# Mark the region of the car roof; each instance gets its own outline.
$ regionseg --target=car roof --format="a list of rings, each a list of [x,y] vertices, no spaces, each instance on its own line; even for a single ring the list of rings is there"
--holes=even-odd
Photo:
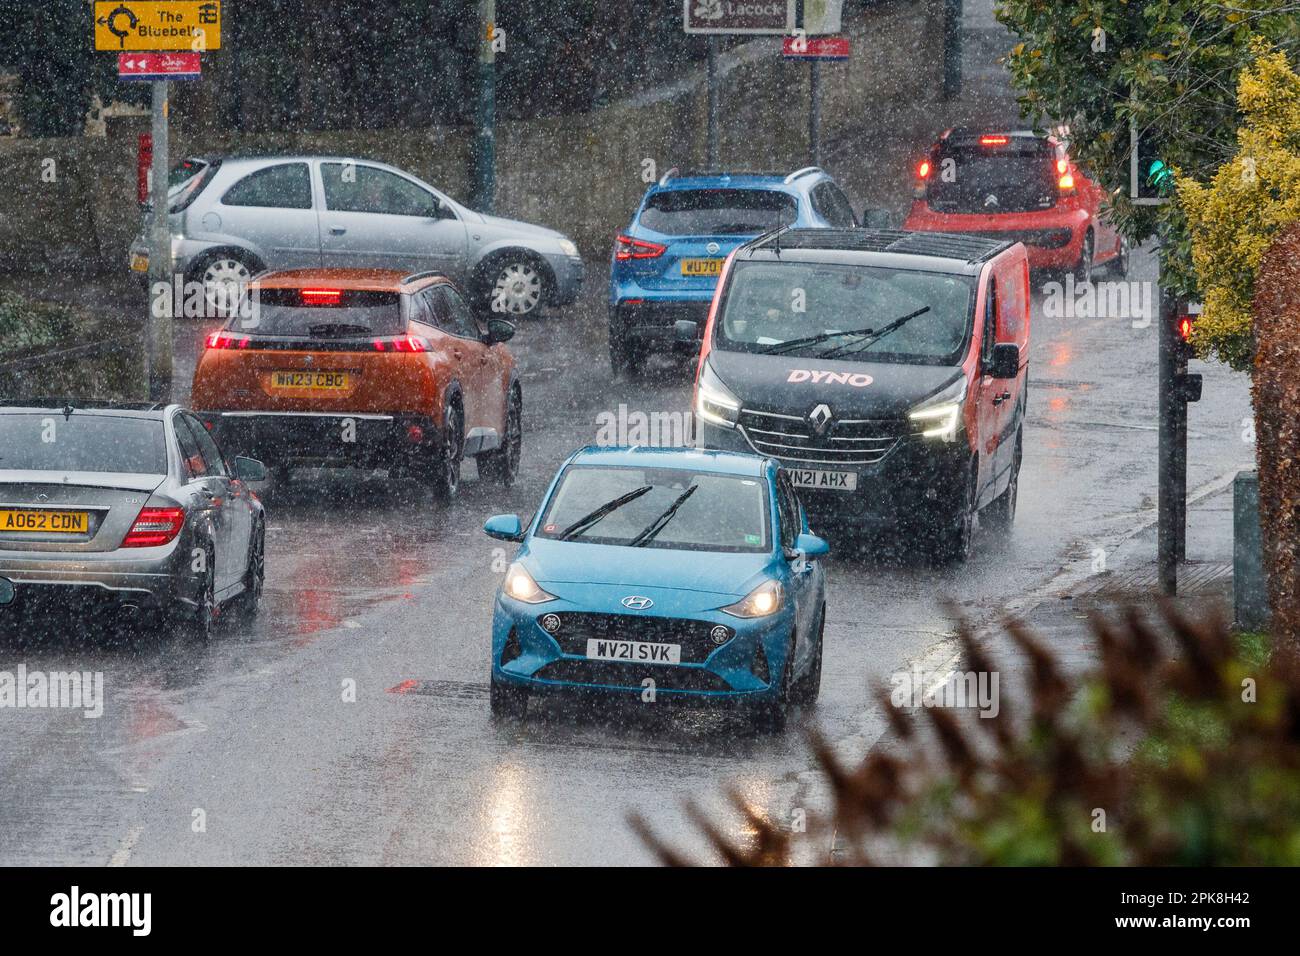
[[[669,170],[658,182],[651,185],[648,194],[663,191],[729,188],[743,188],[778,191],[788,193],[798,192],[800,187],[812,182],[818,182],[829,177],[820,167],[805,167],[791,172],[763,171],[721,170],[700,171],[681,173],[675,168]]]
[[[162,421],[174,410],[179,409],[179,405],[165,405],[149,403],[75,402],[64,402],[56,398],[43,397],[12,400],[0,399],[0,414],[31,414],[93,416]]]
[[[256,276],[249,285],[253,289],[299,289],[309,285],[327,284],[333,287],[351,291],[410,292],[438,282],[451,282],[443,273],[431,272],[410,274],[402,270],[380,269],[316,268],[270,271]]]
[[[736,250],[736,259],[771,261],[828,262],[977,275],[985,263],[1015,245],[1011,242],[966,234],[895,230],[786,228],[763,235]]]
[[[570,464],[669,468],[693,471],[722,473],[748,477],[764,477],[770,460],[757,455],[713,450],[640,446],[624,447],[587,446],[574,453],[570,459]]]

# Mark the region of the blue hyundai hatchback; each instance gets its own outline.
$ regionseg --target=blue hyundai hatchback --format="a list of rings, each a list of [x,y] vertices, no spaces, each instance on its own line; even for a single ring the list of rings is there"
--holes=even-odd
[[[492,624],[491,707],[494,716],[523,717],[530,696],[544,692],[584,690],[617,696],[747,705],[757,724],[774,730],[783,726],[789,706],[812,703],[819,692],[825,612],[825,577],[817,558],[828,552],[826,541],[810,533],[794,487],[774,460],[740,453],[650,448],[584,448],[565,461],[527,529],[516,515],[493,516],[483,529],[489,536],[521,544],[498,595]]]
[[[680,176],[672,169],[647,191],[627,230],[616,238],[612,255],[609,310],[609,343],[611,364],[616,375],[639,369],[650,351],[675,347],[695,352],[724,260],[735,247],[781,226],[851,228],[858,224],[851,206],[836,182],[820,168],[809,167],[787,174],[729,173]],[[696,325],[692,336],[689,325],[677,327],[682,322]]]

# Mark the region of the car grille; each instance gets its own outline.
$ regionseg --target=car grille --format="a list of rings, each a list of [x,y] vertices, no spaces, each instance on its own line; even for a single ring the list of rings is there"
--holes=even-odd
[[[744,408],[739,415],[739,423],[750,444],[757,453],[795,464],[870,465],[881,461],[907,432],[905,423],[893,420],[860,420],[846,419],[834,421],[824,435],[818,435],[807,420],[796,416]]]
[[[671,665],[631,664],[566,658],[551,662],[532,675],[532,679],[573,683],[626,687],[630,689],[642,689],[641,681],[647,677],[654,679],[656,690],[711,691],[729,691],[733,689],[726,680],[706,669],[695,667],[678,667]]]
[[[677,644],[681,646],[681,663],[701,663],[720,645],[711,638],[712,629],[720,625],[698,620],[614,614],[572,612],[554,615],[560,619],[560,628],[549,635],[558,643],[565,654],[586,655],[588,639],[606,639]],[[736,635],[734,629],[727,627],[727,641]]]

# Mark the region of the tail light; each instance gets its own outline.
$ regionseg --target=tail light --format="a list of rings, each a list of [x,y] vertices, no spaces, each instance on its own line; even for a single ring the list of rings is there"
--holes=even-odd
[[[1075,188],[1075,182],[1072,173],[1067,171],[1060,176],[1058,182],[1059,191],[1063,194],[1070,194],[1074,192]]]
[[[245,349],[249,347],[250,338],[246,336],[238,338],[224,331],[219,331],[211,334],[205,342],[208,349]]]
[[[301,291],[301,295],[304,305],[311,306],[317,306],[336,305],[340,304],[342,296],[342,289],[324,289],[308,288]]]
[[[1007,135],[995,134],[981,136],[979,141],[981,145],[988,146],[1006,145],[1009,141]]]
[[[122,543],[122,547],[151,547],[167,544],[175,538],[183,526],[185,519],[184,509],[177,507],[157,508],[145,507],[140,512]]]
[[[405,335],[387,338],[378,338],[373,340],[373,346],[376,351],[383,352],[418,353],[428,352],[432,350],[432,346],[428,339],[416,335]]]
[[[625,235],[618,235],[615,242],[614,258],[620,261],[634,259],[646,259],[659,257],[667,250],[665,245],[655,243],[632,238]]]
[[[920,199],[925,197],[926,193],[926,183],[931,171],[931,165],[929,160],[923,160],[918,166],[916,171],[917,179],[913,191],[914,198]]]

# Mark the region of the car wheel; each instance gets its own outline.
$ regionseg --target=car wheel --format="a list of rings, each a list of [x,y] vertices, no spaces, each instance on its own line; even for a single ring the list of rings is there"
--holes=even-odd
[[[210,545],[205,548],[205,557],[203,579],[196,606],[182,609],[178,623],[179,629],[186,637],[205,643],[211,641],[215,630],[218,611],[215,595],[215,551]]]
[[[752,721],[757,730],[767,733],[778,733],[784,730],[787,725],[792,694],[793,640],[787,653],[778,688],[775,696],[756,705],[753,712]]]
[[[490,312],[518,317],[526,317],[540,312],[544,304],[547,281],[542,269],[534,260],[520,256],[505,256],[494,261],[487,271],[487,302]]]
[[[1126,238],[1121,238],[1119,251],[1111,263],[1112,274],[1116,277],[1122,279],[1129,274],[1131,252],[1129,243]]]
[[[793,701],[800,706],[808,706],[816,702],[819,695],[822,668],[825,616],[825,604],[820,608],[816,634],[816,643],[813,654],[813,658],[806,673],[798,681]]]
[[[246,288],[256,270],[250,261],[234,253],[217,253],[205,259],[194,271],[196,278],[203,286],[205,303],[209,317],[226,318],[234,314]]]
[[[1080,257],[1074,269],[1074,276],[1076,284],[1090,283],[1092,278],[1094,254],[1094,236],[1090,229],[1085,235],[1081,249]]]
[[[1014,522],[1018,493],[1018,475],[1021,467],[1022,453],[1022,434],[1018,431],[1009,484],[1002,494],[992,502],[981,512],[980,519],[982,526],[986,521],[992,531],[1001,536],[1009,535]]]
[[[245,589],[240,598],[240,616],[242,621],[249,623],[257,617],[264,589],[265,569],[265,527],[260,521],[254,529],[244,582]]]
[[[448,502],[455,498],[460,488],[461,470],[465,445],[463,412],[459,403],[454,399],[449,402],[444,411],[443,419],[446,424],[442,447],[427,464],[426,478],[438,502]]]
[[[491,716],[494,721],[513,720],[523,720],[527,715],[528,695],[526,690],[499,683],[494,676],[490,681],[490,708]]]
[[[506,487],[513,485],[518,472],[522,446],[522,397],[516,388],[511,394],[507,415],[505,433],[501,447],[481,455],[477,458],[480,475]]]
[[[974,506],[978,469],[976,463],[972,463],[965,499],[952,508],[938,511],[938,525],[930,529],[927,537],[932,563],[938,566],[964,563],[971,555],[976,512]]]

